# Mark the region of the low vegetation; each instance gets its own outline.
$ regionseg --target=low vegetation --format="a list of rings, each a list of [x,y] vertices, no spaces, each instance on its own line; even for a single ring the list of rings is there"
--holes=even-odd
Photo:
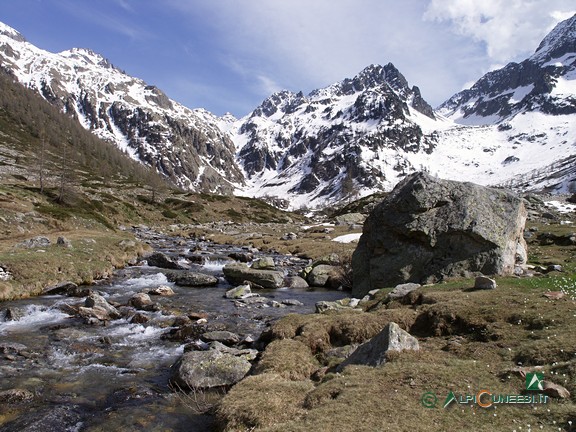
[[[266,336],[272,341],[262,357],[263,366],[257,367],[255,372],[263,374],[240,383],[224,398],[218,409],[218,416],[226,431],[256,430],[261,431],[353,430],[358,431],[391,430],[500,430],[572,430],[570,425],[576,421],[574,395],[576,388],[576,339],[571,330],[576,324],[576,277],[559,274],[537,279],[499,279],[497,291],[474,291],[472,280],[461,280],[421,288],[406,303],[385,301],[388,290],[381,290],[375,299],[364,305],[364,312],[335,312],[328,314],[290,315],[273,324]],[[342,361],[346,346],[361,343],[379,332],[388,321],[393,321],[419,338],[421,349],[417,352],[403,352],[390,355],[387,363],[380,367],[348,366],[339,374],[332,367]],[[517,405],[499,405],[483,408],[473,403],[442,406],[450,391],[460,395],[474,395],[482,389],[495,394],[528,394],[522,371],[543,371],[545,379],[566,387],[572,395],[569,399],[550,398],[547,404]],[[285,400],[285,405],[276,407],[265,404],[264,400],[271,391],[272,378],[299,382],[302,389],[310,386],[305,395],[293,399],[290,390],[279,385],[274,397]],[[551,290],[566,292],[565,297],[552,301],[543,295]],[[433,409],[425,406],[426,402],[429,392],[438,399]],[[320,365],[315,371],[310,367],[316,360]],[[289,352],[285,359],[277,353]]]
[[[255,376],[239,383],[228,393],[217,407],[216,415],[224,431],[303,431],[446,430],[573,431],[576,423],[576,340],[571,329],[576,325],[576,248],[572,245],[560,245],[550,240],[569,237],[573,232],[573,224],[560,224],[560,218],[552,221],[535,220],[527,223],[533,235],[529,240],[530,264],[544,269],[552,265],[561,266],[562,272],[553,271],[539,276],[497,278],[497,290],[473,290],[473,279],[458,279],[422,287],[401,300],[390,301],[386,298],[390,289],[380,290],[373,299],[362,304],[362,310],[342,310],[310,315],[288,315],[270,325],[261,340],[268,345],[253,372]],[[340,371],[337,367],[356,346],[376,335],[389,322],[394,322],[419,339],[420,351],[389,354],[386,364],[379,367],[352,365]],[[546,381],[563,386],[570,394],[569,398],[549,397],[545,403],[519,404],[494,404],[485,408],[473,402],[443,406],[451,391],[460,398],[473,397],[483,389],[495,395],[529,395],[534,393],[526,389],[526,373],[542,372]],[[279,380],[297,382],[308,392],[295,399],[287,387],[274,385]],[[287,401],[280,407],[265,403],[271,388],[275,388],[274,397]]]

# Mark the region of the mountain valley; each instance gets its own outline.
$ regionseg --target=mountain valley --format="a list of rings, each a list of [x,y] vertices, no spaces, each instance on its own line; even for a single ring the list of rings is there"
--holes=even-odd
[[[568,192],[574,189],[574,162],[576,158],[576,99],[575,95],[576,63],[575,36],[576,16],[561,23],[545,38],[532,56],[519,64],[513,63],[485,75],[470,88],[453,96],[434,110],[425,100],[417,86],[410,86],[402,74],[393,64],[369,66],[355,76],[307,94],[284,91],[272,95],[244,118],[236,119],[230,115],[219,118],[203,109],[189,109],[170,99],[159,89],[127,75],[98,54],[86,49],[72,49],[56,55],[30,45],[16,30],[4,25],[0,28],[0,57],[3,69],[98,136],[114,144],[132,158],[152,167],[179,187],[191,191],[259,197],[285,208],[319,208],[378,192],[389,191],[403,176],[422,169],[442,178],[473,181],[479,184],[510,187],[520,191],[533,190]]]

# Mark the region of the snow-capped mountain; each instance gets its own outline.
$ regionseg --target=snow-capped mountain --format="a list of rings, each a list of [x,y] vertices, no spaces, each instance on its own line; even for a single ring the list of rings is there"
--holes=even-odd
[[[519,113],[536,111],[552,115],[576,114],[576,16],[558,24],[544,39],[532,56],[520,63],[510,63],[503,68],[487,73],[470,88],[454,95],[439,107],[439,113],[462,124],[491,124],[500,122]]]
[[[236,165],[234,144],[227,135],[220,130],[217,117],[203,109],[191,110],[171,100],[160,90],[122,72],[100,55],[86,49],[73,49],[56,54],[42,50],[29,43],[16,30],[0,23],[0,63],[2,68],[11,74],[22,84],[37,91],[47,100],[78,119],[85,127],[104,139],[114,143],[132,157],[152,166],[172,179],[174,183],[184,188],[224,193],[230,193],[243,183],[243,175]]]
[[[171,100],[158,89],[120,71],[99,55],[82,48],[54,54],[36,48],[10,27],[0,24],[0,65],[26,86],[36,89],[44,98],[75,117],[98,136],[113,142],[134,158],[156,167],[183,188],[270,198],[275,203],[285,202],[291,208],[328,205],[338,201],[390,189],[404,176],[416,170],[426,170],[443,178],[526,189],[569,190],[576,187],[576,16],[559,24],[542,42],[534,54],[522,63],[512,63],[499,70],[488,73],[469,89],[454,95],[435,111],[392,64],[368,66],[356,76],[307,94],[284,91],[273,94],[247,116],[238,120],[229,115],[219,118],[202,109],[191,110]]]
[[[521,190],[547,189],[565,192],[576,187],[576,15],[558,25],[542,42],[533,56],[519,64],[512,63],[502,69],[488,73],[469,89],[454,95],[434,112],[421,96],[417,87],[411,87],[393,65],[368,67],[352,80],[348,79],[308,95],[281,92],[270,97],[250,115],[238,123],[234,140],[240,147],[238,155],[248,179],[248,193],[256,195],[271,194],[291,197],[291,202],[301,204],[334,202],[357,192],[363,195],[380,190],[389,190],[406,174],[419,169],[425,169],[443,178],[511,187]]]
[[[392,186],[398,175],[416,170],[405,155],[418,153],[431,154],[436,144],[434,136],[423,132],[421,124],[435,121],[434,111],[422,98],[417,87],[410,88],[405,78],[392,64],[384,66],[371,65],[354,77],[305,95],[284,91],[274,94],[267,99],[248,116],[239,122],[233,139],[239,145],[238,158],[251,186],[246,192],[251,194],[294,197],[302,203],[325,201],[331,202],[348,197],[359,191],[381,190]],[[397,174],[390,179],[389,170]]]

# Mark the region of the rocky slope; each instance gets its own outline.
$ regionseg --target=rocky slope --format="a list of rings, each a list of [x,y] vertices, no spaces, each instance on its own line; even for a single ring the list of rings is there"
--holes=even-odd
[[[234,143],[218,128],[216,117],[204,110],[191,110],[169,99],[161,90],[127,74],[116,68],[100,55],[85,49],[73,49],[56,54],[42,50],[27,42],[22,35],[4,24],[0,24],[0,61],[3,69],[9,72],[22,84],[37,91],[47,100],[78,119],[84,126],[103,139],[114,142],[130,156],[151,166],[172,179],[174,183],[184,188],[214,192],[231,193],[238,185],[243,183],[243,177],[234,160]]]
[[[362,190],[382,190],[397,178],[390,178],[389,171],[396,172],[396,176],[415,169],[405,155],[412,154],[431,154],[436,144],[434,136],[425,134],[420,125],[423,121],[434,122],[436,117],[431,107],[422,97],[417,87],[410,88],[405,78],[390,62],[387,66],[371,65],[351,79],[346,79],[323,89],[316,90],[307,95],[285,91],[272,95],[249,115],[236,124],[234,139],[239,145],[238,159],[252,187],[249,193],[291,196],[298,196],[298,202],[335,201],[352,196]]]
[[[480,125],[497,123],[522,112],[537,111],[554,116],[576,114],[576,42],[576,15],[559,24],[543,40],[532,56],[520,63],[510,63],[503,68],[488,73],[475,83],[472,87],[453,96],[439,107],[439,112],[443,115],[463,124],[475,124]]]
[[[324,206],[381,191],[388,191],[405,176],[415,171],[427,171],[442,178],[528,190],[569,191],[576,188],[576,16],[559,24],[543,41],[532,57],[487,74],[469,89],[455,95],[434,111],[421,95],[392,64],[369,66],[357,75],[306,95],[289,91],[276,92],[244,118],[216,117],[204,110],[190,110],[171,100],[158,89],[120,71],[99,55],[88,50],[76,49],[53,55],[26,42],[16,31],[4,25],[0,25],[0,59],[2,66],[23,84],[38,91],[43,97],[78,119],[85,127],[122,148],[132,157],[156,168],[185,189],[267,198],[276,205],[294,208]]]
[[[293,203],[308,204],[333,202],[356,193],[363,195],[382,190],[389,190],[406,175],[417,170],[426,170],[445,179],[470,180],[480,184],[512,187],[518,190],[548,190],[564,192],[574,189],[576,178],[576,131],[574,119],[576,112],[576,16],[559,24],[542,42],[533,56],[519,64],[512,63],[502,69],[488,73],[469,89],[457,94],[433,111],[422,98],[417,87],[411,88],[393,65],[368,67],[352,80],[348,79],[306,96],[288,92],[276,93],[238,124],[234,140],[241,146],[239,158],[247,175],[250,193],[291,196]]]

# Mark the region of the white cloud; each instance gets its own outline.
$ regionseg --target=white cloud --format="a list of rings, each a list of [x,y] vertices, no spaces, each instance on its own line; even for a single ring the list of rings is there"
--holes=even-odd
[[[149,40],[152,36],[152,32],[135,23],[116,14],[112,14],[106,11],[99,9],[97,3],[92,4],[90,7],[86,7],[86,4],[70,0],[64,0],[57,5],[73,16],[85,21],[94,23],[106,30],[120,34],[134,41],[142,41]],[[122,9],[131,12],[130,5],[121,0],[116,4]]]
[[[545,34],[570,10],[573,0],[429,0],[292,0],[288,1],[254,0],[221,0],[209,2],[194,0],[165,0],[166,4],[189,18],[191,27],[200,22],[211,27],[211,39],[218,46],[221,62],[228,70],[241,75],[253,93],[262,98],[268,96],[264,91],[283,88],[307,92],[354,75],[370,64],[392,62],[406,77],[411,85],[418,85],[425,99],[436,105],[450,97],[466,83],[476,80],[493,65],[522,60],[534,51]]]
[[[393,62],[403,73],[420,68],[423,75],[430,61],[452,52],[441,45],[442,36],[434,40],[431,36],[434,24],[421,21],[425,5],[419,0],[338,0],[313,0],[270,1],[266,0],[221,0],[217,2],[171,1],[169,5],[189,14],[191,27],[199,19],[212,24],[228,66],[241,64],[244,71],[249,71],[257,81],[259,76],[272,77],[277,86],[296,91],[309,91],[352,76],[370,64]],[[422,82],[410,82],[422,86]]]
[[[264,94],[269,95],[278,92],[282,90],[282,87],[279,85],[272,79],[268,77],[262,75],[258,75],[257,78],[261,88]]]
[[[429,20],[440,22],[448,22],[454,32],[472,38],[477,41],[485,44],[487,54],[493,62],[506,62],[523,58],[533,52],[543,38],[560,20],[568,18],[574,14],[573,0],[555,0],[539,1],[517,0],[431,0],[424,17]]]

